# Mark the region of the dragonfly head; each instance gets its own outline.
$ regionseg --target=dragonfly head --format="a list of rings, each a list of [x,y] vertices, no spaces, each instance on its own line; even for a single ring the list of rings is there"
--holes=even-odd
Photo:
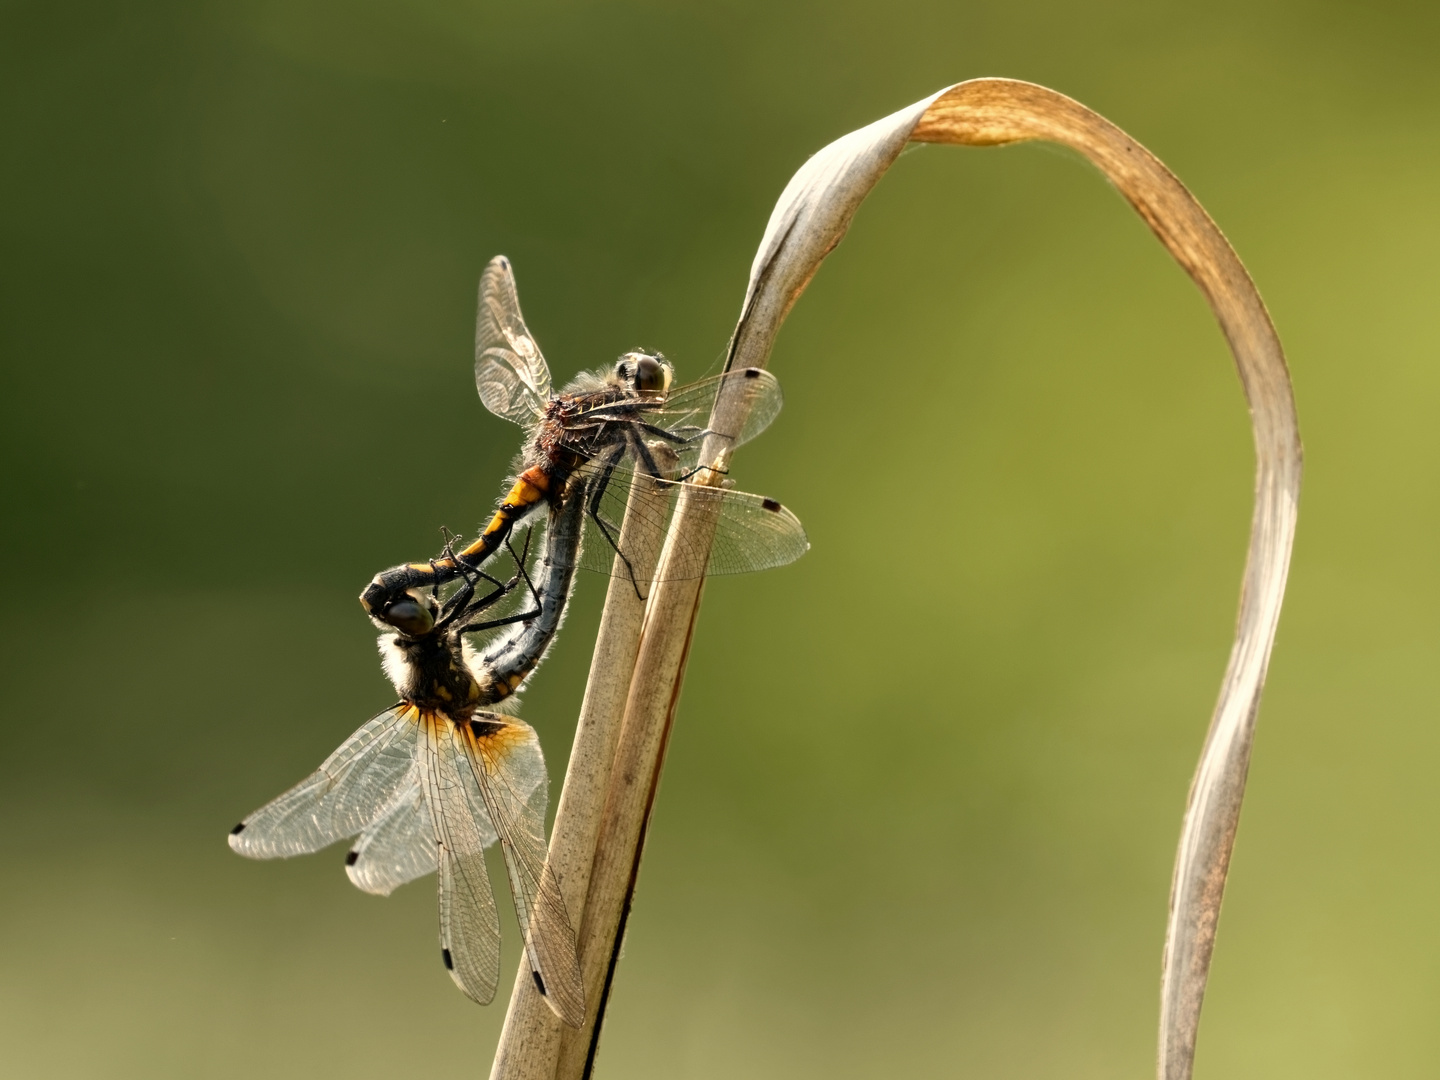
[[[623,386],[645,395],[663,394],[669,390],[673,375],[672,367],[662,354],[637,351],[624,354],[616,364],[615,374]]]
[[[439,607],[435,599],[422,589],[411,589],[379,613],[377,618],[408,637],[417,638],[427,635],[434,629],[439,613]]]

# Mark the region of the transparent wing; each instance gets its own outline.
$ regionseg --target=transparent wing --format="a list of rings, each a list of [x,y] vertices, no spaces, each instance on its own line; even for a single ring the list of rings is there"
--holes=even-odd
[[[470,768],[458,756],[451,734],[451,721],[434,713],[421,714],[421,775],[423,794],[433,824],[438,866],[439,918],[442,959],[456,984],[472,999],[484,1005],[494,999],[499,971],[500,933],[498,915],[484,859],[486,813],[482,800],[472,797],[467,775]]]
[[[418,767],[413,767],[408,780],[385,811],[363,831],[347,855],[346,870],[351,882],[364,891],[379,895],[388,895],[401,885],[435,871],[437,867],[434,827],[422,795]],[[493,831],[485,842],[487,846],[494,841]]]
[[[738,431],[712,431],[732,440],[735,447],[748,442],[768,428],[783,407],[783,397],[778,380],[767,369],[745,368],[695,382],[672,390],[662,399],[635,401],[597,406],[580,414],[582,426],[564,442],[584,451],[593,437],[594,426],[612,416],[618,421],[637,421],[670,434],[669,439],[655,431],[642,429],[639,433],[645,439],[658,438],[670,444],[677,454],[683,467],[692,467],[706,435],[712,432],[708,426],[715,400],[723,387],[732,387],[729,392],[741,395],[748,407],[743,425]]]
[[[605,484],[598,500],[598,521],[588,515],[585,540],[579,564],[582,568],[608,574],[614,572],[615,541],[619,534],[631,488],[637,484],[655,484],[668,494],[664,502],[642,504],[650,508],[633,518],[632,530],[663,538],[681,492],[705,503],[716,516],[714,541],[708,550],[682,540],[669,564],[668,579],[752,572],[787,565],[802,556],[810,547],[803,527],[795,515],[775,500],[734,490],[654,480],[627,470],[617,469]],[[594,492],[604,478],[592,476],[586,496],[594,502]],[[654,580],[641,576],[636,581]]]
[[[480,281],[476,330],[475,369],[477,388],[485,407],[496,415],[522,425],[533,422],[544,410],[551,388],[548,366],[522,318],[510,263],[504,256],[496,256],[486,267]]]
[[[676,388],[666,395],[664,405],[658,409],[646,411],[646,420],[666,429],[689,427],[706,428],[715,401],[722,387],[733,387],[727,392],[740,394],[749,407],[742,427],[737,431],[715,432],[734,440],[735,445],[742,445],[762,433],[773,421],[783,407],[783,397],[778,380],[767,370],[759,368],[744,368]]]
[[[453,728],[453,742],[469,771],[468,782],[484,801],[504,854],[517,915],[538,988],[554,1012],[566,1023],[576,1028],[585,1021],[584,997],[575,936],[556,877],[546,863],[545,815],[549,784],[538,738],[527,724],[501,714],[477,712],[471,720]]]
[[[229,836],[230,847],[248,858],[275,858],[315,852],[339,840],[353,836],[371,824],[385,810],[407,778],[415,758],[414,708],[401,703],[377,715],[352,734],[316,771],[300,783],[246,818]]]

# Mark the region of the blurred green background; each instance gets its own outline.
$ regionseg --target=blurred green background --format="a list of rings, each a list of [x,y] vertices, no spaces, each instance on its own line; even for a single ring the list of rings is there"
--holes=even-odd
[[[468,1004],[440,970],[429,880],[377,901],[347,884],[339,850],[283,864],[251,864],[226,849],[229,825],[305,773],[390,695],[355,595],[376,569],[435,550],[441,524],[473,533],[504,476],[518,432],[482,411],[470,375],[475,280],[491,254],[513,258],[528,319],[560,379],[638,344],[662,349],[693,377],[721,355],[770,206],[795,167],[829,140],[962,77],[1003,74],[1050,84],[1100,110],[1154,150],[1191,186],[1237,246],[1269,303],[1291,359],[1308,457],[1301,526],[1201,1032],[1197,1077],[1429,1077],[1440,1049],[1439,726],[1436,251],[1440,246],[1440,7],[1382,0],[1184,3],[662,3],[78,2],[8,2],[0,15],[0,358],[4,752],[0,762],[0,1073],[7,1077],[485,1076],[503,1012]],[[1151,1076],[1165,902],[1183,800],[1229,648],[1250,509],[1252,456],[1242,394],[1203,300],[1124,203],[1079,159],[1048,148],[916,150],[897,163],[794,312],[772,359],[789,401],[777,425],[737,462],[742,486],[785,500],[806,522],[814,550],[791,569],[710,586],[601,1054],[608,1077]],[[523,708],[562,774],[605,582],[586,577],[561,642]]]

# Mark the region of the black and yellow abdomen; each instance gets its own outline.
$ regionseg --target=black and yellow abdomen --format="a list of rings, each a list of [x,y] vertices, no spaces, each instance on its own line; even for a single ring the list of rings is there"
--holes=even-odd
[[[548,505],[552,493],[561,487],[544,467],[536,465],[522,472],[505,495],[479,538],[455,555],[419,563],[402,564],[377,574],[359,599],[369,615],[383,619],[387,610],[410,589],[441,585],[459,576],[462,565],[469,569],[477,569],[499,550],[519,522],[537,509]]]

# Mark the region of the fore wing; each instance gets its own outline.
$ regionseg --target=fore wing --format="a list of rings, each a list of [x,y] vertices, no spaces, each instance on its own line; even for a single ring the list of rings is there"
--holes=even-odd
[[[424,800],[431,816],[438,868],[439,918],[442,959],[456,984],[472,999],[484,1005],[494,999],[499,971],[500,927],[484,856],[487,817],[483,801],[472,794],[467,765],[460,759],[451,736],[452,722],[436,713],[421,713],[421,779]]]
[[[605,422],[607,415],[637,419],[669,435],[661,435],[655,431],[643,431],[644,438],[656,438],[668,444],[678,454],[682,470],[692,468],[707,434],[720,435],[728,441],[731,449],[750,441],[769,427],[784,405],[779,381],[767,369],[745,368],[694,382],[671,391],[664,399],[636,404],[632,399],[618,405],[600,405],[581,414],[583,422],[566,442],[584,450],[594,424]],[[744,420],[732,429],[718,419],[719,428],[711,429],[713,406],[722,391],[744,410]]]
[[[739,369],[677,388],[666,396],[665,404],[646,419],[658,426],[670,429],[688,426],[709,429],[714,403],[722,391],[727,395],[736,395],[735,402],[744,404],[744,421],[737,427],[711,430],[732,442],[732,446],[742,445],[762,433],[774,420],[783,406],[783,397],[778,380],[768,369],[752,368]]]
[[[256,859],[283,857],[311,853],[362,831],[384,812],[408,776],[415,758],[415,727],[411,708],[402,704],[383,711],[356,731],[309,777],[246,818],[230,835],[229,844],[238,853]]]
[[[487,266],[480,279],[475,346],[475,375],[479,394],[487,409],[496,415],[522,425],[529,424],[542,414],[551,391],[550,374],[545,360],[522,318],[512,270],[507,258],[497,255]]]
[[[452,737],[473,794],[481,796],[502,847],[516,910],[537,988],[555,1013],[571,1027],[580,1027],[585,1017],[583,984],[578,962],[576,939],[556,877],[546,862],[545,818],[548,780],[536,732],[525,723],[500,714],[477,712],[469,722],[454,727]]]
[[[618,539],[631,489],[637,484],[658,486],[666,497],[656,502],[647,500],[631,520],[632,536],[642,532],[650,538],[664,537],[680,497],[696,500],[704,510],[716,516],[714,539],[708,548],[688,535],[673,538],[675,549],[664,577],[674,579],[753,572],[787,565],[802,556],[810,547],[803,526],[795,515],[776,500],[729,489],[662,481],[624,469],[616,469],[606,482],[602,476],[591,477],[588,495],[596,505],[600,522],[589,516],[579,567],[607,574],[626,574],[625,562],[616,569],[614,538]],[[593,499],[594,490],[604,484],[598,500]],[[657,576],[637,578],[638,583],[655,580]]]

